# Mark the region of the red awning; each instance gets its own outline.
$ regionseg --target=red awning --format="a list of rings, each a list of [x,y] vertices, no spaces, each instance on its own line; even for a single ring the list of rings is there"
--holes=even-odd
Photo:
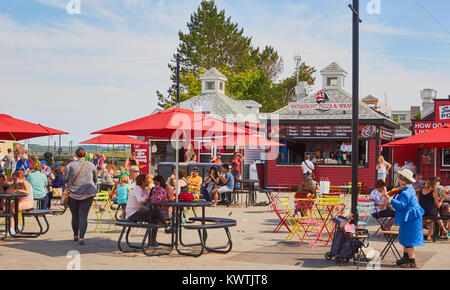
[[[387,144],[383,145],[383,147],[393,147],[410,146],[414,146],[424,148],[450,148],[450,125],[445,125],[440,127],[403,139],[398,140]]]
[[[135,138],[130,137],[126,135],[101,135],[94,138],[93,138],[80,143],[83,144],[109,144],[130,145],[144,145],[148,144],[147,142],[139,140]]]
[[[157,138],[174,139],[174,134],[177,130],[182,131],[185,138],[191,139],[203,137],[208,137],[221,136],[233,134],[252,134],[256,132],[246,129],[231,123],[224,122],[214,118],[182,108],[173,108],[145,117],[106,129],[92,133],[93,134],[113,134],[122,135],[145,136],[153,138]]]
[[[244,147],[275,147],[286,146],[286,145],[261,137],[253,135],[240,135],[238,136],[230,136],[220,139],[204,144],[205,147],[210,147],[215,146],[223,148],[224,147],[233,147],[237,146]]]
[[[46,136],[53,135],[59,135],[68,134],[68,133],[38,124],[33,123],[14,118],[8,115],[0,114],[0,140],[11,140],[16,141]]]

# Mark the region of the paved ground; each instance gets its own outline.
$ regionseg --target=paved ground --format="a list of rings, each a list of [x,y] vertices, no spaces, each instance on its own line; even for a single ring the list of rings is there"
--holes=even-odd
[[[297,241],[283,242],[287,232],[273,233],[272,231],[277,223],[276,215],[266,207],[229,207],[207,208],[207,216],[228,217],[237,219],[239,225],[231,230],[233,241],[233,249],[231,253],[225,255],[210,253],[205,254],[199,258],[184,257],[172,252],[171,256],[159,257],[148,257],[141,253],[125,254],[119,252],[116,243],[118,236],[118,232],[99,233],[94,231],[96,223],[95,213],[91,211],[86,243],[84,247],[71,240],[70,213],[59,216],[49,216],[51,227],[49,233],[36,239],[9,239],[5,241],[0,241],[0,269],[52,269],[57,270],[64,269],[78,261],[77,257],[70,256],[70,251],[76,250],[81,254],[79,261],[81,269],[181,269],[202,270],[206,269],[251,270],[352,269],[357,269],[352,263],[338,266],[333,262],[326,261],[323,256],[331,248],[320,245],[313,248],[307,244],[299,246]],[[434,243],[426,243],[425,247],[417,248],[417,262],[420,269],[450,269],[450,242],[441,241]],[[214,244],[223,244],[225,237],[223,230],[210,231],[209,241]],[[381,264],[381,269],[398,269],[395,265],[393,256],[390,252]],[[378,251],[382,250],[386,242],[382,237],[370,239],[370,247]],[[187,232],[185,240],[194,242],[198,237],[195,232]],[[376,231],[376,226],[373,224],[368,227],[371,232]],[[162,233],[158,236],[167,241],[168,236]],[[366,264],[362,264],[361,269],[366,269]],[[139,238],[137,231],[133,236]],[[30,226],[34,222],[30,220]],[[401,247],[397,244],[401,253]]]

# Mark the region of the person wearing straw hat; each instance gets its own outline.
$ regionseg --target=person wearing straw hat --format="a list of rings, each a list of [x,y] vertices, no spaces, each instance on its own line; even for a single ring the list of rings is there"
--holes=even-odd
[[[404,169],[398,172],[400,186],[402,187],[400,192],[395,199],[385,193],[383,195],[389,202],[396,211],[395,219],[395,223],[400,225],[399,234],[399,242],[404,248],[404,256],[397,263],[397,265],[403,268],[416,268],[416,264],[414,251],[414,247],[419,246],[424,246],[424,238],[422,230],[422,218],[424,214],[424,210],[419,204],[415,191],[412,185],[415,181],[412,170]]]

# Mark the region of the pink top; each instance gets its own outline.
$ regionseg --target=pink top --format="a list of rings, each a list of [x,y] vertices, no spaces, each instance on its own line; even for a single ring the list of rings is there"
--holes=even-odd
[[[133,190],[129,192],[128,198],[128,202],[126,208],[126,214],[128,218],[138,211],[144,208],[144,204],[149,197],[149,191],[146,187],[144,191],[140,186],[136,186]]]

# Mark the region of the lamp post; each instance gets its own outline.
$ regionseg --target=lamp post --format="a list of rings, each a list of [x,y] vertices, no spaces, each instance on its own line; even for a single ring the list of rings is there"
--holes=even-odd
[[[353,0],[353,5],[349,4],[349,8],[353,11],[353,50],[352,55],[353,69],[352,75],[353,79],[352,83],[353,87],[352,92],[352,142],[352,184],[351,191],[352,197],[351,210],[356,222],[358,219],[358,212],[357,208],[358,198],[358,176],[359,154],[359,83],[359,25],[361,21],[359,17],[359,0]]]

